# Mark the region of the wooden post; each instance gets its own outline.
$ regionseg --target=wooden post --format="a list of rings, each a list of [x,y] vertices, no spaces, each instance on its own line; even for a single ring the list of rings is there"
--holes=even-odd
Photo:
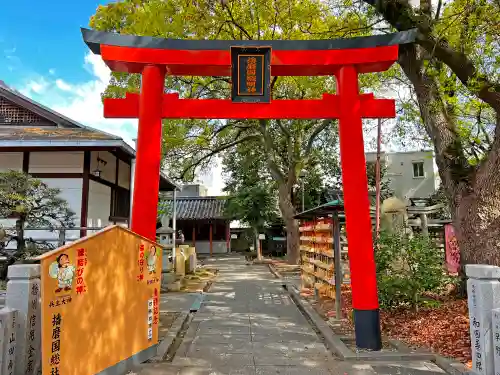
[[[231,248],[230,243],[230,225],[229,220],[226,224],[226,236],[227,248],[227,252],[229,253]]]
[[[195,247],[196,241],[196,222],[194,222],[192,230],[192,246]]]
[[[381,184],[381,180],[380,182],[381,176],[380,152],[381,144],[381,126],[382,122],[381,119],[378,119],[377,134],[377,143],[376,166],[376,172],[375,170],[376,176],[376,237],[378,240],[380,229],[380,218]]]
[[[209,239],[210,253],[211,258],[213,255],[213,225],[214,224],[210,223]]]
[[[90,181],[89,179],[91,163],[91,151],[84,151],[83,169],[82,188],[81,204],[80,223],[80,227],[86,229],[80,229],[80,237],[84,237],[87,235],[88,219],[88,213],[89,193]]]
[[[333,228],[333,246],[334,250],[335,286],[335,297],[336,319],[342,319],[341,291],[341,287],[343,282],[342,249],[340,239],[340,224],[337,210],[335,211],[332,218]]]
[[[423,236],[428,238],[429,234],[428,229],[428,221],[427,214],[423,213],[421,215],[420,213],[421,225],[421,231]]]

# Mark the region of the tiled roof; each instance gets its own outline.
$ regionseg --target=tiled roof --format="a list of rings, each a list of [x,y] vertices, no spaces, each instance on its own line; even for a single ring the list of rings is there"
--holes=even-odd
[[[212,219],[225,219],[224,213],[225,199],[224,197],[182,197],[176,199],[177,205],[176,204],[177,218],[179,220],[189,220]],[[171,213],[172,209],[172,200],[166,200],[164,204],[164,210]]]
[[[20,92],[9,87],[2,81],[0,81],[0,97],[3,98],[15,106],[22,108],[39,116],[39,120],[45,119],[50,124],[56,125],[57,127],[70,128],[85,128],[85,126],[53,110],[39,103],[20,93]],[[31,125],[28,123],[24,124],[18,124],[21,125]]]
[[[121,138],[104,132],[88,128],[67,128],[45,127],[44,128],[38,127],[19,127],[21,128],[8,127],[4,128],[0,127],[0,140],[56,140],[60,141],[69,140],[67,141],[76,140],[121,140]]]

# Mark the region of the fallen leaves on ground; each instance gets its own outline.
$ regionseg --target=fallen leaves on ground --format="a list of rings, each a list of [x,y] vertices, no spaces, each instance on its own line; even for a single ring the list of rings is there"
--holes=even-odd
[[[428,308],[421,308],[417,311],[405,309],[388,311],[381,311],[381,326],[384,335],[390,338],[400,340],[412,347],[420,347],[429,349],[443,356],[454,358],[471,368],[471,349],[469,331],[469,321],[467,300],[455,299],[442,302],[438,307]],[[342,326],[335,329],[335,334],[346,335],[353,335],[352,316],[352,303],[351,290],[343,285],[342,296]],[[318,301],[312,303],[321,315],[325,317],[335,316],[335,304],[333,300],[323,298]],[[311,292],[303,289],[301,295],[312,300]]]
[[[401,340],[411,346],[426,347],[437,353],[447,357],[451,357],[463,363],[467,363],[471,358],[471,351],[467,302],[466,300],[454,300],[443,302],[439,307],[431,308],[423,308],[417,311],[406,310],[400,311],[382,312],[381,317],[382,329],[384,333],[393,338]]]

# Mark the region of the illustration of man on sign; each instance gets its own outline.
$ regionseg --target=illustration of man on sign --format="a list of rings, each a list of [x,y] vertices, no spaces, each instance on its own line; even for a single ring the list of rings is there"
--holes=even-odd
[[[58,287],[54,292],[58,293],[64,290],[65,291],[70,291],[72,287],[72,284],[75,272],[75,266],[71,265],[69,257],[67,254],[60,254],[56,259],[56,261],[51,264],[49,268],[49,275],[50,277],[58,280]]]
[[[157,256],[156,253],[156,247],[152,245],[147,255],[147,265],[149,273],[155,273],[156,263]]]

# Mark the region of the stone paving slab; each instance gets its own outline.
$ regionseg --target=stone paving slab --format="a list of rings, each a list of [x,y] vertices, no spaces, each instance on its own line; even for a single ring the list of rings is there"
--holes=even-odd
[[[332,375],[329,369],[321,368],[312,368],[300,366],[258,366],[254,369],[256,370],[256,375]]]
[[[267,354],[261,351],[254,353],[255,366],[263,366],[267,365],[280,366],[304,366],[314,368],[328,368],[327,364],[329,359],[332,358],[327,354],[323,353],[323,355],[309,356],[308,355],[302,356],[289,354],[277,355],[273,355]]]
[[[179,371],[177,375],[256,375],[256,370],[254,366],[246,366],[237,369],[229,368],[224,369],[224,368],[213,370],[215,369],[196,367],[186,367]]]
[[[251,324],[250,322],[250,318],[246,317],[226,317],[228,318],[214,319],[200,319],[194,318],[200,322],[200,326],[221,327],[246,327],[250,329]]]
[[[250,327],[246,326],[247,327],[232,327],[214,326],[216,327],[210,326],[200,326],[198,333],[200,336],[207,335],[244,335],[248,337],[251,333],[250,331]]]
[[[224,344],[219,344],[215,346],[211,343],[204,343],[202,344],[198,343],[190,347],[187,353],[187,356],[193,356],[204,355],[204,353],[209,353],[214,356],[225,354],[254,354],[252,343],[245,340],[241,340],[236,343],[234,341]]]
[[[191,346],[196,345],[206,345],[221,346],[229,344],[233,344],[234,346],[241,345],[244,343],[251,343],[251,335],[242,335],[226,334],[222,334],[217,336],[212,335],[206,336],[198,336],[192,341]]]
[[[319,340],[317,336],[314,332],[300,333],[290,332],[277,334],[273,332],[266,333],[251,334],[251,340],[254,342],[292,342],[294,341],[299,343],[310,342],[311,340],[315,341]]]
[[[200,295],[199,293],[173,292],[168,293],[160,293],[160,311],[171,312],[189,312],[190,308]]]
[[[210,352],[195,352],[197,354],[180,358],[174,358],[173,364],[177,366],[202,367],[218,369],[219,368],[236,369],[247,366],[254,366],[253,354],[244,353],[225,353],[214,355]]]
[[[336,360],[326,348],[323,342],[282,287],[280,282],[273,278],[267,267],[246,266],[243,258],[232,257],[225,259],[217,259],[212,262],[219,270],[218,278],[191,322],[190,326],[171,364],[164,364],[164,371],[157,367],[141,369],[140,375],[393,375],[443,375],[444,371],[430,362],[395,362],[377,361],[372,363],[343,361]]]
[[[291,357],[295,356],[300,357],[315,356],[319,356],[324,355],[324,345],[321,343],[302,343],[302,345],[291,344],[286,342],[279,344],[274,343],[270,344],[265,344],[261,342],[256,342],[251,346],[255,356],[260,353],[264,356],[287,356]]]

